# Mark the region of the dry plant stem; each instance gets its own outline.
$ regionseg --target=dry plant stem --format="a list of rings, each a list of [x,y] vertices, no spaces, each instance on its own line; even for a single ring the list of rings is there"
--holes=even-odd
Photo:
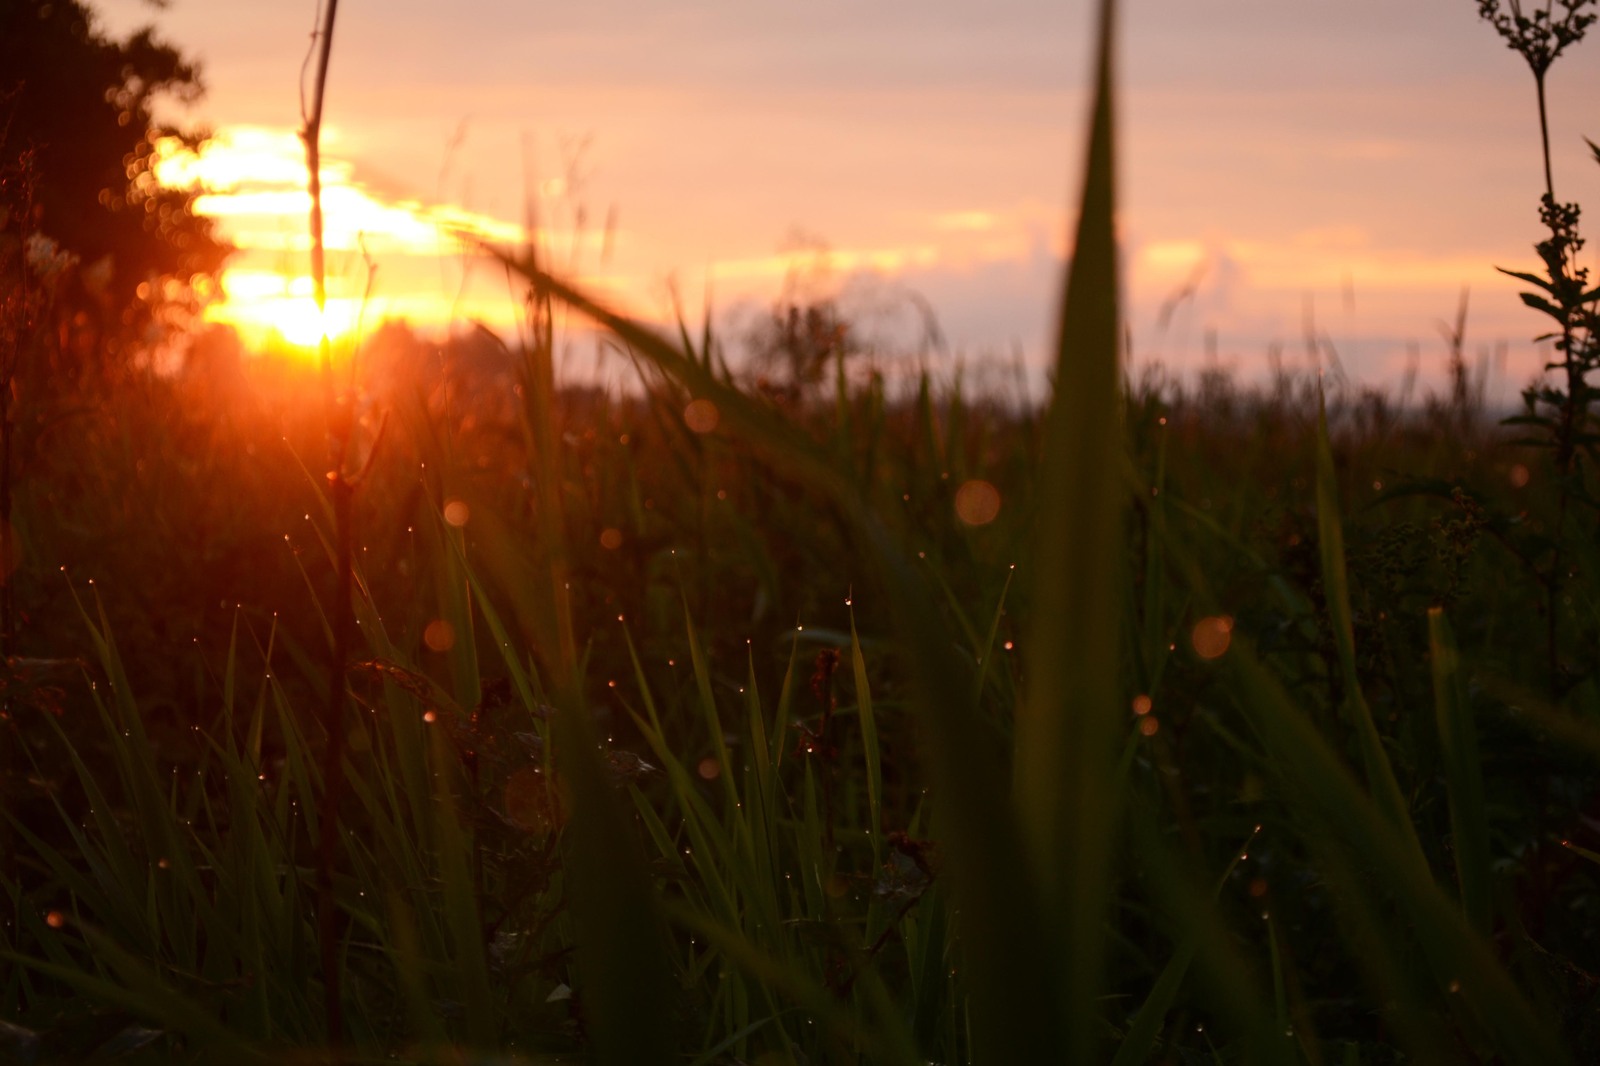
[[[1575,455],[1575,440],[1583,401],[1580,395],[1584,380],[1581,366],[1573,354],[1573,332],[1569,314],[1562,324],[1563,351],[1567,381],[1557,436],[1557,473],[1559,481],[1559,499],[1549,576],[1546,583],[1547,667],[1551,698],[1560,696],[1558,609],[1561,595],[1563,558],[1562,539],[1568,508]],[[1553,189],[1553,172],[1549,141],[1545,71],[1534,68],[1547,202],[1556,205]]]
[[[1542,151],[1547,193],[1554,203],[1553,182],[1553,173],[1549,142],[1546,96],[1545,73],[1536,70],[1535,75],[1540,124]]]
[[[326,747],[316,872],[317,924],[329,1043],[338,1046],[343,1036],[339,946],[341,925],[333,889],[340,827],[339,809],[343,788],[344,722],[347,698],[345,676],[348,661],[352,615],[352,486],[344,473],[351,427],[348,401],[335,391],[330,340],[325,329],[320,339],[320,357],[330,449],[329,488],[334,514],[336,549],[336,583],[325,723]],[[320,174],[320,136],[327,75],[338,0],[329,0],[316,39],[317,55],[314,84],[309,110],[305,109],[302,136],[305,145],[310,199],[311,260],[313,291],[320,319],[326,307],[325,255]]]

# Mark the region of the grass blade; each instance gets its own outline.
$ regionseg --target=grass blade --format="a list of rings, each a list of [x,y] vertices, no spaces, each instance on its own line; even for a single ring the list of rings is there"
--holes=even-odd
[[[1329,435],[1325,400],[1319,388],[1316,451],[1316,513],[1321,566],[1328,612],[1336,643],[1343,686],[1343,704],[1347,718],[1355,731],[1368,787],[1384,813],[1404,836],[1419,863],[1423,854],[1403,796],[1365,698],[1355,660],[1354,635],[1336,480]]]
[[[1428,613],[1436,718],[1447,786],[1457,876],[1463,907],[1469,923],[1482,936],[1491,933],[1491,893],[1489,844],[1482,773],[1475,726],[1463,688],[1455,637],[1442,607],[1432,607]]]
[[[1064,1011],[1067,1061],[1093,1059],[1094,1001],[1100,987],[1103,952],[1103,917],[1112,882],[1111,845],[1120,799],[1113,775],[1121,699],[1117,665],[1121,658],[1121,513],[1123,461],[1120,420],[1118,262],[1114,225],[1115,201],[1113,53],[1114,3],[1101,4],[1094,105],[1080,209],[1062,309],[1054,397],[1049,414],[1041,463],[1029,689],[1016,726],[1016,792],[1040,899],[1059,902],[1040,915],[1051,952],[1065,967],[1057,1008]]]

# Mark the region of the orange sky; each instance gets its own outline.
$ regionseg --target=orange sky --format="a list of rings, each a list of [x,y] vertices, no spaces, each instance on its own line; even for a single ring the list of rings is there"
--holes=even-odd
[[[927,298],[953,348],[973,360],[1018,348],[1037,361],[1049,334],[1082,120],[1088,4],[1038,0],[775,4],[703,0],[665,7],[629,0],[555,6],[472,0],[445,7],[416,0],[342,0],[328,104],[327,181],[335,315],[353,316],[366,280],[357,235],[378,267],[366,320],[399,315],[430,326],[476,317],[504,327],[515,313],[504,279],[438,235],[438,223],[514,240],[530,196],[575,271],[642,314],[665,316],[671,278],[698,309],[707,278],[729,322],[772,300],[796,262],[823,267],[818,284],[843,289],[865,316],[907,291]],[[1514,392],[1539,360],[1527,338],[1541,327],[1493,265],[1530,266],[1540,178],[1531,76],[1462,0],[1230,0],[1131,0],[1125,5],[1122,218],[1135,355],[1194,369],[1213,330],[1222,362],[1256,374],[1275,341],[1297,359],[1308,306],[1360,381],[1393,384],[1415,346],[1429,372],[1444,358],[1436,325],[1471,287],[1473,345],[1508,341],[1511,367],[1500,388]],[[192,117],[219,130],[219,146],[198,171],[215,191],[203,204],[242,248],[226,280],[232,320],[315,332],[304,311],[304,194],[299,191],[297,82],[314,5],[177,0],[165,12],[119,0],[105,5],[108,26],[120,32],[156,17],[167,37],[203,60],[210,93]],[[1555,69],[1551,88],[1558,194],[1580,200],[1600,184],[1580,135],[1600,136],[1600,42],[1589,41]],[[1191,279],[1196,289],[1159,328],[1161,306]]]

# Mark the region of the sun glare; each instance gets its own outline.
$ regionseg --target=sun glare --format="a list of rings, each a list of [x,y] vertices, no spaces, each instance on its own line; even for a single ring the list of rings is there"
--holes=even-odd
[[[319,313],[314,299],[311,278],[304,276],[290,278],[276,272],[257,270],[233,270],[224,275],[225,300],[206,309],[207,320],[228,324],[256,339],[276,338],[292,347],[313,351],[318,349],[325,332],[331,342],[343,339],[354,329],[362,314],[361,300],[347,295],[329,295],[324,313]],[[381,315],[384,305],[367,307],[367,312]],[[338,282],[336,278],[333,286],[337,292]]]
[[[348,300],[330,301],[324,312],[320,312],[311,297],[292,297],[279,302],[276,306],[264,309],[272,325],[282,337],[292,345],[305,348],[318,348],[325,334],[331,340],[336,340],[349,332],[355,321],[355,311]]]
[[[336,157],[337,136],[330,129],[326,137],[335,148],[323,166],[324,243],[329,255],[327,312],[318,314],[307,275],[310,243],[303,149],[293,130],[235,126],[221,131],[196,154],[175,141],[164,142],[156,169],[159,181],[173,187],[198,187],[195,212],[216,220],[221,233],[238,249],[222,274],[223,299],[207,308],[206,320],[232,325],[254,344],[279,340],[297,348],[316,350],[325,332],[330,340],[342,340],[362,321],[376,322],[393,315],[423,326],[443,326],[471,304],[440,296],[440,261],[462,256],[466,238],[513,246],[524,239],[523,227],[459,207],[385,196],[360,179],[356,164]],[[374,298],[364,306],[358,293],[365,288],[368,258],[381,266]]]

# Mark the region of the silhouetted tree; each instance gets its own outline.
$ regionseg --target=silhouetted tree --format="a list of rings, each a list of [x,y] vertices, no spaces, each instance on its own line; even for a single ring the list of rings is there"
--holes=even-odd
[[[193,213],[194,192],[160,187],[155,177],[156,143],[169,136],[193,148],[200,138],[154,121],[151,106],[164,95],[190,102],[203,91],[198,68],[146,27],[122,42],[103,35],[90,9],[78,0],[0,0],[0,172],[26,159],[29,181],[0,183],[0,242],[28,254],[10,257],[12,263],[47,260],[67,268],[56,281],[49,322],[56,371],[74,371],[103,360],[116,361],[167,332],[213,281],[229,249],[216,239],[210,221]]]

